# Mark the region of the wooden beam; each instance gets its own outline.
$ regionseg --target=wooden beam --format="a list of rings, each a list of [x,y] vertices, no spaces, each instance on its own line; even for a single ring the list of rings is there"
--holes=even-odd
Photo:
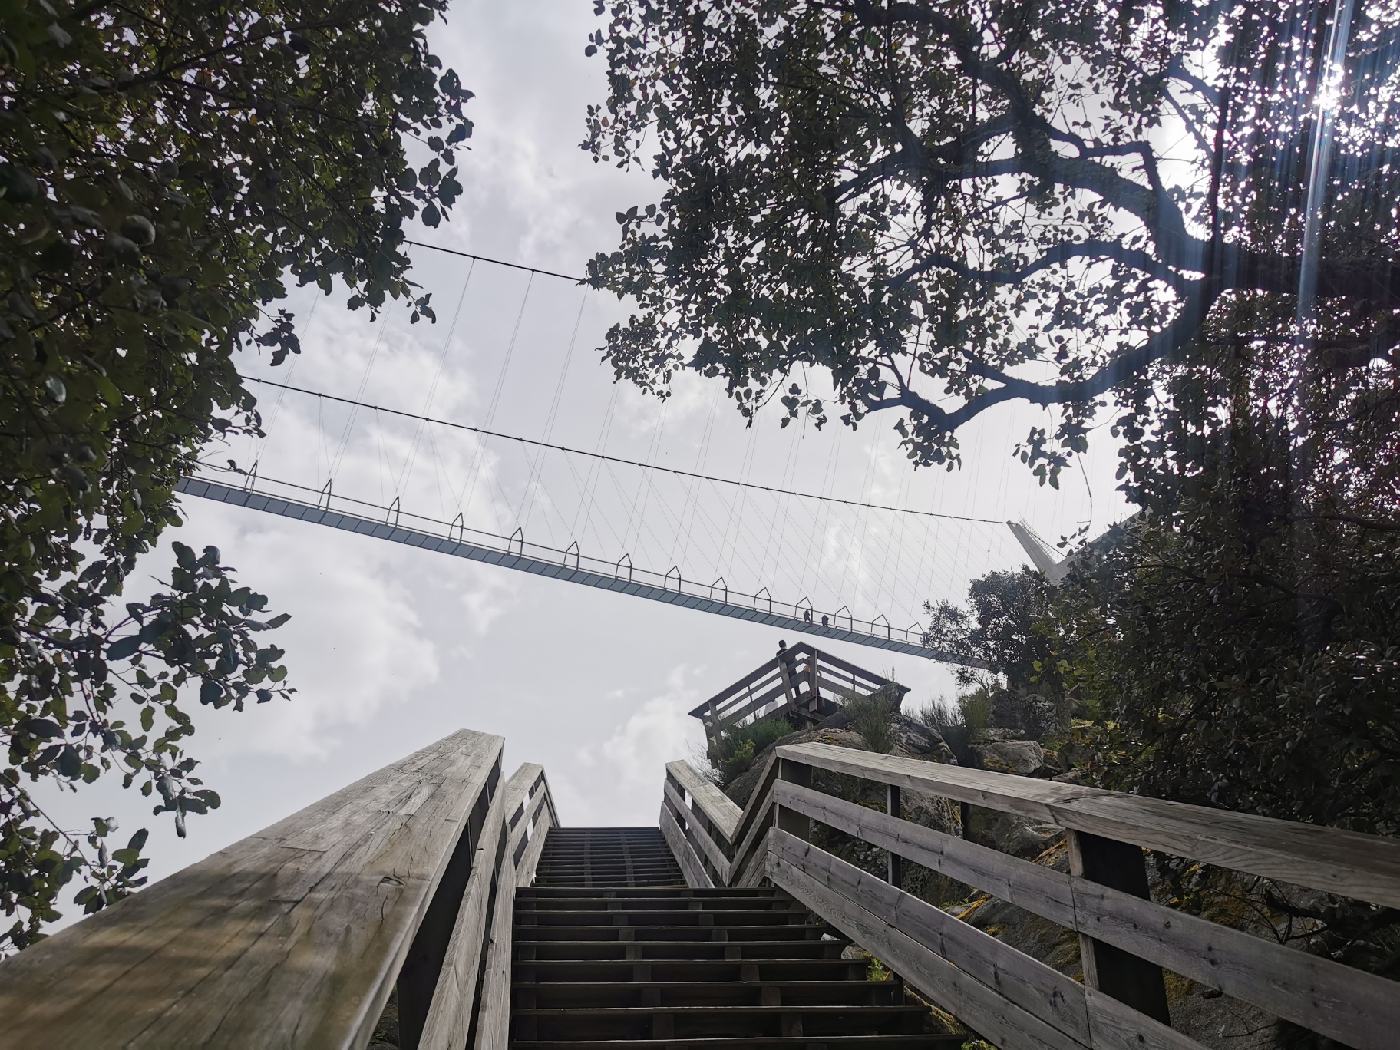
[[[472,1017],[475,1012],[478,975],[484,962],[492,891],[497,879],[499,863],[506,854],[505,801],[498,792],[489,810],[473,860],[471,874],[451,929],[447,951],[419,1037],[410,1036],[404,1043],[419,1050],[458,1050],[467,1043]]]
[[[809,844],[774,830],[767,862],[770,878],[901,975],[909,983],[1004,1050],[1080,1050],[1205,1050],[1199,1043],[1076,982],[970,926]]]
[[[1161,967],[1112,944],[1097,939],[1082,931],[1079,936],[1085,985],[1094,988],[1163,1023],[1171,1023]],[[1150,895],[1144,858],[1140,847],[1081,832],[1069,831],[1068,836],[1071,874],[1078,878],[1097,883],[1141,899],[1150,900]]]
[[[778,747],[778,754],[813,766],[1036,819],[1040,821],[1236,870],[1389,907],[1400,907],[1400,840],[1060,783],[811,743]]]
[[[715,885],[701,863],[698,854],[686,839],[679,826],[668,802],[663,799],[659,819],[659,827],[681,869],[687,885],[693,888],[710,888]]]
[[[731,847],[741,814],[740,808],[713,783],[699,774],[690,763],[684,760],[676,760],[666,764],[666,771],[680,787],[690,795],[695,804],[724,840],[722,844],[725,848]]]
[[[545,836],[544,832],[552,819],[548,785],[539,764],[522,764],[507,782],[502,792],[504,811],[516,817],[513,822],[508,819],[506,842],[495,876],[495,899],[490,918],[485,957],[476,1009],[474,1050],[503,1050],[507,1047],[511,999],[511,968],[515,891],[526,868],[532,872]],[[518,866],[513,860],[523,845],[524,849]],[[535,828],[533,836],[526,844],[527,830]]]
[[[712,880],[715,885],[727,885],[730,863],[723,851],[710,837],[699,820],[693,816],[671,781],[667,779],[663,784],[663,796],[670,804],[674,813],[679,815],[684,822],[682,833],[701,858],[708,860],[714,873]]]
[[[1242,931],[1235,930],[1098,883],[1049,868],[813,790],[778,782],[773,789],[774,801],[871,844],[899,852],[905,859],[977,888],[1059,924],[1257,1006],[1263,1010],[1353,1046],[1380,1047],[1388,1044],[1391,1032],[1400,1031],[1400,984]]]
[[[499,761],[503,741],[498,737],[463,730],[377,772],[0,963],[0,1009],[7,1043],[25,1047],[90,1047],[138,1044],[147,1048],[348,1047],[366,1044],[480,793]]]

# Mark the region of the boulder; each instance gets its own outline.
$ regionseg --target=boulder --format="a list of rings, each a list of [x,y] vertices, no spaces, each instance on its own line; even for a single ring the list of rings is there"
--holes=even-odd
[[[1038,823],[1023,817],[973,806],[968,814],[967,838],[971,841],[1023,859],[1033,859],[1061,840],[1061,828],[1051,824]]]
[[[1005,740],[973,745],[969,748],[974,766],[989,771],[1027,776],[1034,776],[1045,767],[1045,753],[1040,744],[1029,740]]]

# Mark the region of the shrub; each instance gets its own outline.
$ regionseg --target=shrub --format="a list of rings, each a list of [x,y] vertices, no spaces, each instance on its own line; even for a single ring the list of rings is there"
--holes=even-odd
[[[979,688],[960,697],[954,702],[938,699],[929,701],[915,715],[923,725],[939,734],[961,764],[967,764],[972,735],[976,731],[987,728],[991,722],[992,699],[986,688]]]
[[[757,757],[767,750],[777,740],[793,732],[793,727],[784,716],[771,716],[729,729],[710,741],[707,751],[707,756],[720,786],[726,786],[750,768]]]
[[[871,750],[880,753],[888,753],[894,745],[893,721],[896,708],[894,699],[884,690],[878,690],[870,695],[849,698],[844,705],[850,717],[850,724],[860,735]]]

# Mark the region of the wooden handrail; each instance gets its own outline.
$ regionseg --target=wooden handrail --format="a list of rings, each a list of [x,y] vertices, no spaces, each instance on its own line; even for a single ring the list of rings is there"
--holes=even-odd
[[[499,808],[501,737],[462,730],[133,895],[0,963],[0,1012],[9,1046],[269,1047],[284,1046],[352,1047],[365,1045],[397,980],[402,1024],[409,1032],[420,1028],[450,946],[443,930],[451,928],[474,860],[489,838],[489,810]]]
[[[475,1050],[504,1050],[508,1046],[509,1011],[511,999],[512,933],[516,889],[532,881],[547,829],[556,823],[553,801],[542,766],[528,762],[517,769],[502,791],[503,812],[507,814],[505,831],[494,870],[494,900],[485,930],[480,996],[475,1001],[475,1031],[468,1027]],[[461,1038],[452,1044],[453,1050],[465,1044]]]
[[[811,743],[775,748],[760,773],[759,785],[742,812],[716,792],[691,789],[700,776],[683,761],[667,766],[668,806],[685,808],[667,836],[687,872],[701,868],[714,885],[753,885],[765,877],[788,891],[985,1036],[1003,1047],[1129,1047],[1196,1048],[1200,1045],[1167,1027],[1160,966],[1192,978],[1306,1028],[1358,1047],[1388,1047],[1400,1025],[1400,984],[1147,900],[1143,847],[1382,905],[1400,904],[1400,841],[1090,788]],[[1023,908],[1080,934],[1086,979],[1082,985],[899,889],[897,864],[881,879],[852,867],[806,841],[813,820]],[[1058,824],[1070,841],[1072,866],[1067,874],[901,819],[898,799],[907,790]],[[885,813],[817,791],[810,783],[816,769],[887,785],[892,797]]]
[[[778,755],[812,766],[1019,815],[1078,831],[1388,907],[1400,907],[1400,840],[1156,799],[1148,797],[809,743],[776,748]]]
[[[392,989],[398,990],[400,1045],[409,1049],[505,1048],[508,1041],[511,930],[515,888],[532,880],[547,828],[556,822],[553,803],[541,766],[525,764],[501,785],[502,738],[463,730],[168,878],[0,964],[0,1009],[5,1017],[6,1045],[29,1046],[258,1047],[289,1046],[361,1047],[367,1043]]]

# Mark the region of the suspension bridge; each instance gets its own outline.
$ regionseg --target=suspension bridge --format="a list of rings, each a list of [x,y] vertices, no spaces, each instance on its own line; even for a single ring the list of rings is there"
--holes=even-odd
[[[585,292],[572,313],[542,299],[541,284],[567,287],[565,275],[462,252],[457,302],[440,344],[429,346],[386,309],[371,340],[353,314],[317,327],[318,296],[303,312],[301,339],[314,347],[280,372],[244,377],[265,389],[263,435],[232,443],[222,465],[211,452],[177,488],[187,495],[489,565],[802,633],[956,664],[977,665],[972,657],[940,646],[921,621],[925,598],[959,598],[972,578],[991,569],[1013,568],[1026,558],[1053,578],[1056,557],[1027,524],[941,505],[942,491],[923,507],[909,505],[911,468],[897,461],[882,485],[876,439],[842,468],[840,442],[856,438],[827,431],[823,447],[804,421],[789,428],[788,442],[758,442],[756,425],[725,451],[716,418],[725,393],[677,412],[672,399],[627,405],[622,384],[599,390],[597,372],[572,368],[590,292]],[[351,362],[361,367],[354,394],[318,389],[319,379],[294,381],[318,360],[342,378]],[[499,363],[491,393],[463,391],[463,353]],[[558,367],[542,426],[525,422],[543,402],[539,379]],[[491,308],[508,298],[509,279],[525,280],[514,312]],[[696,454],[689,468],[665,457],[669,442]],[[592,442],[568,437],[570,414],[574,430],[602,419]],[[479,426],[453,417],[456,404],[475,411]],[[764,444],[777,448],[782,460],[761,467]],[[419,410],[400,407],[417,394]],[[464,316],[472,328],[457,338]]]

